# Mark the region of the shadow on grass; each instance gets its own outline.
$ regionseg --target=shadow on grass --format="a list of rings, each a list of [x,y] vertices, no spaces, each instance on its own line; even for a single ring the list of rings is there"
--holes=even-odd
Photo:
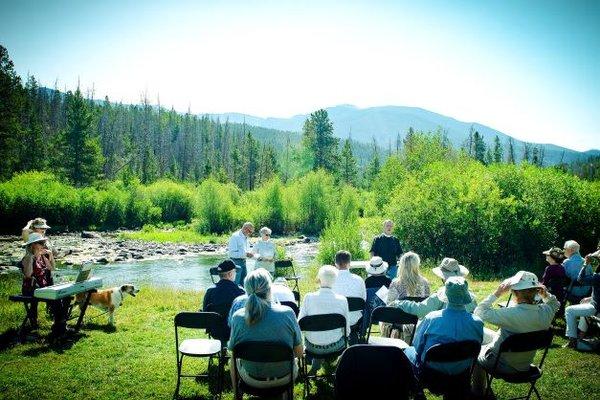
[[[108,324],[103,324],[92,322],[88,322],[83,325],[82,329],[88,330],[92,330],[101,331],[105,333],[113,333],[117,331],[116,326]]]
[[[61,354],[73,347],[79,340],[88,336],[89,335],[79,332],[77,333],[70,333],[64,336],[59,339],[53,339],[49,337],[46,337],[45,340],[41,346],[25,350],[21,355],[28,357],[36,357],[42,354],[53,352],[59,354]]]

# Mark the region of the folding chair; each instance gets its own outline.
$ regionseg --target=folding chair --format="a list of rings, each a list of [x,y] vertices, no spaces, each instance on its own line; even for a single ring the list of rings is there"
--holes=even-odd
[[[274,277],[283,277],[289,281],[294,281],[293,289],[291,289],[299,292],[299,288],[298,281],[300,278],[296,273],[294,267],[292,259],[285,259],[283,260],[278,260],[274,261],[274,266],[275,270]]]
[[[486,372],[486,398],[493,394],[492,385],[493,378],[501,379],[509,383],[530,383],[530,388],[527,395],[511,399],[511,400],[524,399],[530,400],[532,393],[535,393],[538,400],[542,399],[535,385],[537,381],[542,375],[542,367],[548,351],[553,339],[553,333],[551,329],[511,335],[501,345],[492,368],[484,368]],[[521,372],[511,373],[503,373],[497,369],[502,353],[515,353],[541,350],[544,349],[539,365],[531,364],[529,370]]]
[[[363,316],[353,325],[351,327],[351,335],[356,333],[359,341],[363,339],[361,332],[363,322],[364,314],[364,310],[367,302],[363,299],[358,297],[347,297],[349,312],[358,311],[363,312]]]
[[[265,342],[250,341],[237,344],[232,351],[233,367],[238,381],[233,383],[237,387],[238,398],[242,400],[244,392],[253,396],[266,397],[272,397],[280,395],[284,393],[288,393],[288,399],[293,399],[294,379],[294,368],[295,358],[292,348],[284,344],[276,342]],[[258,388],[251,386],[242,380],[239,373],[238,365],[238,360],[243,360],[261,363],[290,361],[290,380],[283,385],[269,388]]]
[[[478,341],[468,340],[434,345],[426,351],[423,364],[421,368],[419,380],[422,386],[427,388],[433,393],[437,395],[444,395],[444,399],[463,399],[469,397],[472,371],[481,349],[481,345]],[[469,365],[464,370],[452,375],[442,372],[429,366],[430,363],[453,363],[463,361],[469,361]]]
[[[416,325],[418,321],[418,317],[405,312],[399,308],[393,307],[378,307],[371,313],[371,323],[369,327],[366,340],[368,344],[373,344],[391,346],[395,346],[403,349],[411,345],[415,333],[415,329],[411,334],[409,344],[400,339],[383,337],[371,337],[371,330],[372,324],[382,322],[388,323],[392,324],[393,329],[401,329],[402,325],[409,324]]]
[[[330,352],[326,354],[318,354],[305,350],[305,355],[309,358],[315,358],[329,360],[333,360],[337,359],[348,345],[346,322],[346,318],[340,314],[320,314],[316,315],[306,316],[299,320],[299,325],[302,332],[313,332],[328,331],[334,329],[343,329],[343,337],[345,341],[345,345],[343,349]],[[327,375],[317,376],[316,373],[313,375],[309,375],[307,363],[305,360],[303,363],[304,389],[305,397],[310,393],[310,379],[326,379],[330,377],[334,377],[335,373]]]
[[[299,308],[297,304],[293,302],[289,301],[284,301],[280,303],[280,304],[288,307],[292,309],[297,317],[299,313]]]
[[[565,301],[564,299],[565,305],[567,301],[571,304],[579,304],[583,298],[588,297],[590,296],[591,292],[591,286],[589,285],[585,285],[581,284],[576,280],[571,280],[570,283],[567,288],[565,295]],[[585,287],[583,286],[589,286],[589,289],[587,293],[582,296],[578,296],[572,295],[572,292],[573,288],[581,287]]]
[[[216,267],[211,267],[209,270],[210,275],[212,283],[215,284],[217,281],[218,283],[219,277],[218,268]]]
[[[416,386],[412,366],[402,350],[397,347],[361,344],[349,347],[344,351],[337,365],[334,386],[335,399],[342,400],[361,398],[361,395],[367,393],[369,399],[387,399],[402,400],[409,399],[409,394]]]
[[[212,359],[216,356],[218,360],[218,378],[217,387],[219,399],[221,396],[224,365],[223,366],[222,347],[220,340],[210,338],[206,339],[187,339],[179,343],[179,337],[178,328],[204,329],[209,331],[222,323],[222,318],[219,314],[212,312],[181,312],[176,315],[174,320],[175,330],[175,341],[177,361],[177,383],[174,396],[177,400],[179,393],[180,381],[182,377],[188,377],[192,378],[203,377],[210,378],[210,371],[212,364]],[[207,374],[189,375],[182,374],[182,366],[184,356],[199,358],[208,358],[209,364]]]
[[[300,304],[301,296],[300,297],[300,292],[296,290],[297,291],[292,291],[292,292],[294,296],[294,298],[298,304]]]

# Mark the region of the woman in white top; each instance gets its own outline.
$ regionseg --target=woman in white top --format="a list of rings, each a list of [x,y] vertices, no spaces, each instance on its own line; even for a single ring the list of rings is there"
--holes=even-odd
[[[302,303],[298,317],[299,320],[306,316],[326,314],[340,314],[346,318],[346,334],[350,335],[350,325],[348,316],[349,312],[347,299],[343,296],[337,294],[333,292],[332,287],[337,277],[338,271],[336,268],[330,265],[325,265],[320,268],[318,274],[318,280],[321,288],[316,292],[306,294]],[[344,348],[346,342],[343,336],[343,330],[340,328],[334,330],[304,333],[305,346],[308,351],[318,354],[327,354]],[[316,371],[320,366],[321,360],[315,359],[312,362],[312,371]]]
[[[261,236],[261,240],[256,243],[254,247],[254,251],[256,260],[255,268],[263,268],[270,272],[272,276],[275,273],[274,262],[276,252],[276,248],[275,244],[271,239],[271,235],[272,231],[267,227],[262,227],[259,232]]]

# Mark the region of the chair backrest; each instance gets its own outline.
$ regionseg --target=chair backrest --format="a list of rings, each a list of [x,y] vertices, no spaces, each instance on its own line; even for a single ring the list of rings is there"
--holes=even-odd
[[[550,278],[549,278],[547,286],[550,287],[560,287],[567,288],[571,285],[571,280],[566,276],[554,276]]]
[[[217,326],[207,328],[207,333],[212,337],[220,340],[225,343],[230,337],[230,328],[227,323],[227,318],[228,318],[232,303],[228,301],[228,303],[213,304],[209,304],[205,307],[204,311],[209,312],[213,312],[219,314],[221,318]]]
[[[241,359],[254,362],[275,362],[290,361],[293,365],[294,359],[293,349],[287,345],[279,342],[248,341],[246,342],[241,342],[234,346],[233,353],[234,359]]]
[[[547,348],[551,345],[553,338],[553,332],[549,329],[547,330],[535,331],[526,333],[514,334],[506,338],[502,343],[500,347],[500,352],[525,352],[538,350]]]
[[[482,345],[478,341],[470,340],[466,341],[462,341],[440,344],[436,344],[432,346],[426,351],[424,361],[425,363],[430,362],[456,362],[470,359],[475,360],[478,356]]]
[[[333,330],[339,328],[346,330],[346,319],[343,315],[339,314],[331,313],[333,314],[324,314],[305,316],[299,320],[299,324],[301,331],[307,331],[312,332]]]
[[[284,259],[282,260],[275,260],[274,263],[274,268],[277,269],[289,268],[293,267],[293,264],[291,259]]]
[[[383,322],[390,323],[395,325],[414,324],[418,323],[418,317],[414,315],[406,313],[402,309],[395,307],[378,307],[373,310],[371,317],[371,323],[379,322]]]
[[[222,319],[221,315],[215,312],[181,312],[176,315],[174,319],[174,323],[176,328],[180,327],[184,328],[205,329],[210,328],[218,324]]]
[[[294,302],[288,301],[282,301],[284,302],[280,302],[280,304],[288,307],[292,309],[297,317],[299,313],[299,309],[298,305]]]
[[[300,297],[300,292],[298,291],[292,291],[294,298],[298,304],[299,302],[300,304],[301,295]]]
[[[402,350],[397,347],[359,344],[347,348],[342,355],[337,366],[335,378],[335,398],[344,400],[358,397],[357,394],[362,393],[368,388],[369,398],[393,398],[399,400],[408,399],[410,390],[415,385],[415,377],[410,363]]]
[[[210,277],[211,275],[211,280],[213,284],[217,282],[219,280],[218,278],[219,274],[218,269],[217,267],[212,267],[209,269]],[[215,281],[215,277],[217,278]]]
[[[348,304],[350,312],[355,311],[363,311],[365,307],[365,300],[361,298],[357,297],[347,297]]]

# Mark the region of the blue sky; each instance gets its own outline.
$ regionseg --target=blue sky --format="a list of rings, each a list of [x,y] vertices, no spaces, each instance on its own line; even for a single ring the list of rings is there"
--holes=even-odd
[[[43,85],[73,89],[79,79],[83,88],[94,88],[95,97],[130,103],[138,102],[144,93],[153,101],[184,112],[189,108],[194,112],[240,112],[262,116],[284,117],[338,104],[354,104],[360,107],[384,105],[417,106],[462,120],[482,123],[523,140],[557,144],[580,150],[600,147],[600,1],[347,1],[343,2],[229,1],[0,1],[0,43],[6,47],[20,75],[34,74]]]

